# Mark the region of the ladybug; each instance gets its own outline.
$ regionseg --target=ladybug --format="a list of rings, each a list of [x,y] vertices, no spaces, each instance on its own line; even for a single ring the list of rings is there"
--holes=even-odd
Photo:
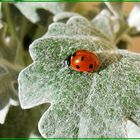
[[[67,60],[69,67],[74,70],[80,72],[91,72],[95,71],[99,68],[100,64],[99,58],[98,57],[95,53],[85,50],[77,50],[74,54],[69,56]]]

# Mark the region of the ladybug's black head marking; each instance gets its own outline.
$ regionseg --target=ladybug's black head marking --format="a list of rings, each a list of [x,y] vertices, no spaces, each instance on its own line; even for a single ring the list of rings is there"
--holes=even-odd
[[[71,56],[75,57],[76,55],[76,53],[75,53]]]
[[[75,53],[71,55],[70,55],[65,59],[67,63],[68,66],[70,66],[70,61],[71,57],[75,57],[76,55],[76,53]]]
[[[72,55],[69,55],[65,60],[68,66],[70,66],[70,60]]]

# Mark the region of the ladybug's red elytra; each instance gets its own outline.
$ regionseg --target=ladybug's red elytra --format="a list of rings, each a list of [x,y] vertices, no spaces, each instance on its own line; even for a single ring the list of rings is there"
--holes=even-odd
[[[81,72],[90,72],[97,71],[97,69],[98,69],[100,65],[100,61],[98,57],[95,53],[85,50],[77,50],[74,54],[69,57],[68,62],[70,68],[76,71]]]

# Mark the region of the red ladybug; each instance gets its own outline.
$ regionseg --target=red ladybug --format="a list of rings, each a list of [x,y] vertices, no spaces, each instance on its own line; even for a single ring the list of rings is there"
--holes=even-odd
[[[69,57],[68,62],[69,65],[71,69],[72,69],[79,72],[91,72],[95,71],[99,68],[100,64],[100,62],[98,56],[92,52],[85,50],[77,50],[74,54]]]

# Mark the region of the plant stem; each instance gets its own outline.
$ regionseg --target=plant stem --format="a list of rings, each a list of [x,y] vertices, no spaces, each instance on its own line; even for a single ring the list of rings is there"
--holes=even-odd
[[[8,3],[4,3],[3,6],[3,8],[5,15],[8,26],[9,31],[11,35],[11,36],[14,40],[17,39],[16,30],[15,29],[15,25],[14,25],[11,13],[10,8]]]
[[[121,39],[123,35],[128,33],[130,30],[129,26],[127,25],[129,24],[123,23],[122,24],[120,31],[117,33],[115,43],[117,44]]]

